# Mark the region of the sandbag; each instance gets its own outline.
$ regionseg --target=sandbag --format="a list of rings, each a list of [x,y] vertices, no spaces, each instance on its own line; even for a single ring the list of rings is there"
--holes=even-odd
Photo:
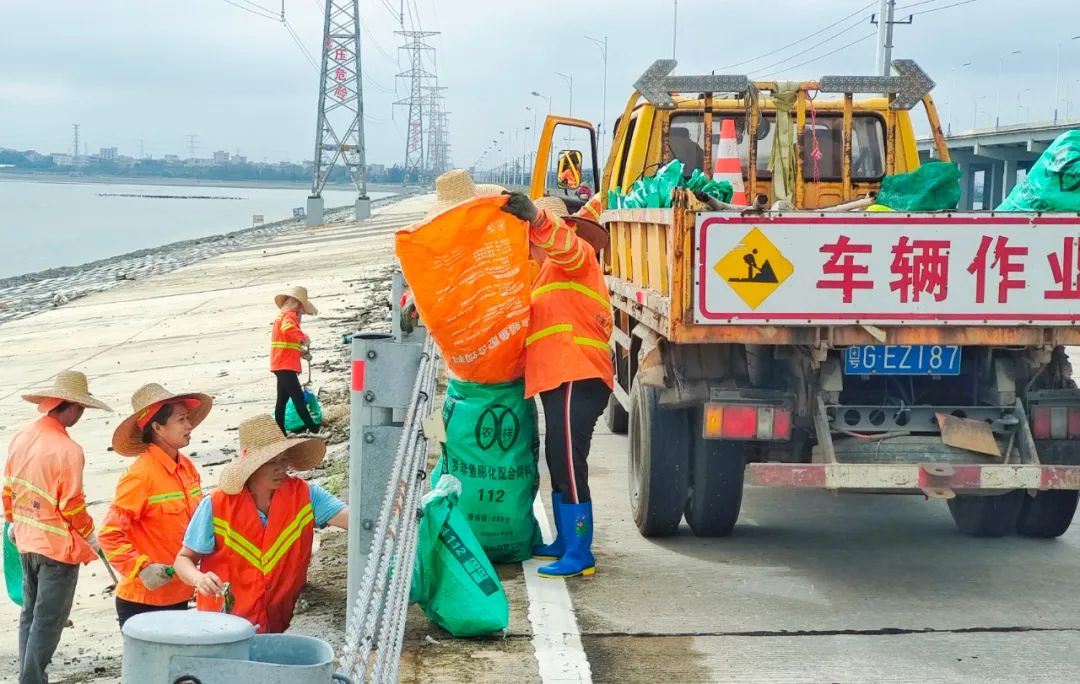
[[[417,554],[410,590],[410,601],[418,603],[429,619],[456,637],[481,636],[507,629],[509,620],[508,601],[495,570],[488,560],[459,507],[459,498],[462,488],[461,483],[452,476],[445,476],[423,499],[423,514],[419,525]]]
[[[529,317],[531,287],[528,248],[528,229],[526,223],[502,211],[507,196],[486,196],[462,203],[432,218],[397,232],[396,251],[405,278],[411,287],[417,310],[428,331],[440,348],[449,369],[455,377],[471,382],[498,383],[520,379],[524,374],[524,349]]]
[[[538,470],[539,441],[535,401],[525,399],[523,381],[497,384],[481,384],[450,380],[443,409],[446,437],[441,456],[431,476],[434,487],[444,474],[450,474],[462,482],[462,494],[459,506],[491,561],[499,563],[519,562],[530,557],[533,545],[541,543],[539,527],[532,513],[533,502],[539,485]]]
[[[1037,212],[1080,212],[1080,143],[1080,130],[1070,130],[1058,137],[1031,167],[1024,180],[1016,185],[1002,204],[997,207],[996,211]]]
[[[291,432],[299,432],[307,428],[300,417],[292,400],[287,401],[284,423],[286,431]],[[305,389],[304,392],[304,397],[307,408],[314,424],[319,427],[322,423],[322,412],[320,402],[315,394]]]
[[[895,211],[940,211],[956,209],[960,196],[960,172],[957,164],[950,162],[927,162],[911,173],[903,174],[896,174],[884,177],[876,202]]]
[[[23,574],[20,554],[16,546],[8,536],[8,531],[12,524],[5,521],[3,529],[3,555],[4,575],[7,594],[16,605],[22,605],[23,595]]]

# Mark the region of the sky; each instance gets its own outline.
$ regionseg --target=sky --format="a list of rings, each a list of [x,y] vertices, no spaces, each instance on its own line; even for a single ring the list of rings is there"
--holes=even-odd
[[[262,17],[222,0],[56,0],[55,2],[0,2],[0,147],[54,152],[71,151],[73,122],[91,151],[115,145],[122,154],[139,155],[187,154],[189,133],[197,136],[196,156],[209,157],[214,150],[238,151],[254,161],[304,160],[313,158],[318,75],[280,21]],[[689,0],[672,0],[469,0],[413,0],[419,17],[405,21],[441,34],[427,40],[435,49],[435,64],[450,114],[451,163],[470,167],[502,129],[510,139],[503,156],[531,144],[532,108],[543,117],[549,101],[530,95],[535,90],[551,98],[552,110],[597,122],[602,118],[604,71],[600,48],[584,37],[608,38],[606,113],[610,122],[621,111],[637,77],[654,59],[671,57],[675,31],[676,74],[741,73],[754,77],[813,79],[825,75],[873,73],[876,47],[872,35],[869,14],[877,10],[877,0],[772,0],[766,3]],[[1080,2],[1069,0],[897,0],[898,19],[916,13],[911,24],[896,25],[893,57],[914,59],[939,83],[934,96],[944,121],[956,130],[991,125],[997,115],[1003,124],[1052,118],[1057,81],[1059,98],[1080,119]],[[394,77],[408,65],[396,48],[399,0],[360,0],[368,162],[394,164],[404,157],[407,112],[391,103],[407,96],[406,80]],[[285,0],[285,17],[309,52],[318,56],[322,26],[321,0]],[[280,0],[232,0],[248,8],[257,3],[280,13]],[[573,76],[573,110],[567,83],[556,71]]]

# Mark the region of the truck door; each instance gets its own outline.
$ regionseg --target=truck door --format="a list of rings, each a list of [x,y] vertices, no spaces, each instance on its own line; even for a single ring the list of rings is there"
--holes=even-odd
[[[574,211],[585,203],[600,188],[600,177],[597,154],[596,134],[592,124],[586,121],[550,115],[545,120],[539,139],[531,178],[530,195],[534,199],[545,196],[557,196],[565,201],[570,211]]]

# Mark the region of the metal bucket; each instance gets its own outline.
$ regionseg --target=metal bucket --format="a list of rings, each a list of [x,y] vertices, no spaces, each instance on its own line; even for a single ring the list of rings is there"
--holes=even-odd
[[[254,668],[251,672],[261,684],[326,684],[332,681],[349,682],[347,678],[335,674],[333,663],[334,657],[333,650],[327,642],[308,636],[288,634],[259,634],[253,638],[249,655],[250,663]]]

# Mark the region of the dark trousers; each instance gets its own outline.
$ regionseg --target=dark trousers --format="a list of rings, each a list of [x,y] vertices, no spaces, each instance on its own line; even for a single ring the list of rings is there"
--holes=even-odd
[[[186,601],[171,605],[162,606],[139,603],[130,601],[117,597],[115,600],[119,626],[122,629],[126,621],[138,614],[163,611],[188,610],[188,602]]]
[[[291,399],[299,416],[309,432],[317,432],[318,428],[311,417],[304,398],[304,392],[297,373],[292,371],[272,371],[277,379],[277,396],[275,408],[275,419],[281,429],[285,433],[285,419],[287,402]]]
[[[596,423],[606,407],[611,391],[605,383],[597,378],[567,383],[555,389],[539,394],[544,408],[546,426],[545,455],[552,482],[553,490],[561,495],[564,503],[576,504],[590,501],[587,460]]]
[[[23,602],[19,626],[19,684],[47,684],[48,679],[45,671],[59,643],[63,629],[71,611],[80,566],[59,562],[37,553],[23,553],[21,557],[23,573]]]

